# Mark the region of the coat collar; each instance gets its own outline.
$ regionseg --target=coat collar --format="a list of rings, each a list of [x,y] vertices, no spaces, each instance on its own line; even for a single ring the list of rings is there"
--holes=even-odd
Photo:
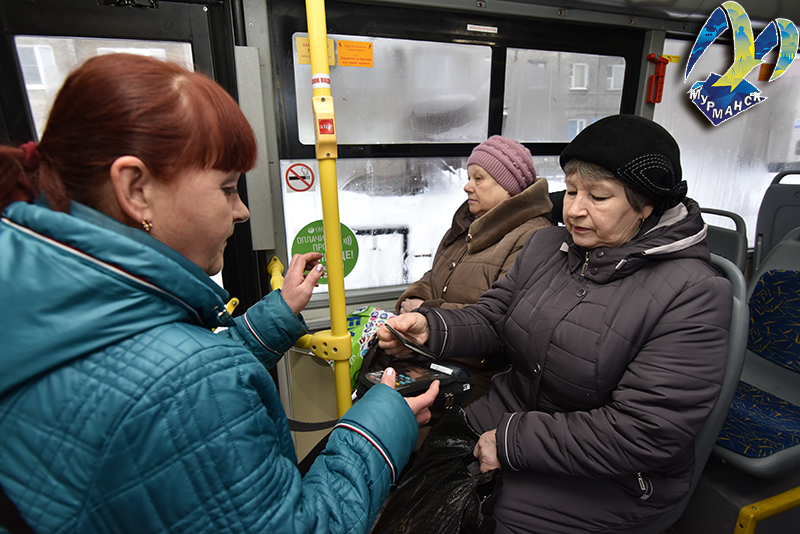
[[[552,204],[549,198],[547,181],[543,177],[538,179],[521,193],[505,200],[477,219],[472,215],[466,202],[459,207],[454,216],[451,228],[443,240],[444,246],[448,246],[456,241],[466,232],[469,237],[467,248],[470,253],[480,252],[500,241],[504,236],[530,219],[549,214],[552,208]]]
[[[618,248],[599,247],[595,249],[586,249],[575,245],[570,234],[564,229],[565,239],[559,250],[568,254],[568,267],[570,271],[602,284],[627,276],[653,260],[685,258],[691,257],[710,262],[710,255],[706,242],[707,226],[702,219],[699,206],[694,200],[687,198],[680,204],[664,212],[659,219],[653,221],[629,241]]]

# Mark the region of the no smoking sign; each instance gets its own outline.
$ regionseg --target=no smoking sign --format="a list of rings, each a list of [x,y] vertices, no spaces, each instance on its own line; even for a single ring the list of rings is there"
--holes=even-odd
[[[304,192],[314,190],[315,178],[313,170],[307,165],[303,163],[294,163],[287,168],[285,175],[285,181],[289,192]]]

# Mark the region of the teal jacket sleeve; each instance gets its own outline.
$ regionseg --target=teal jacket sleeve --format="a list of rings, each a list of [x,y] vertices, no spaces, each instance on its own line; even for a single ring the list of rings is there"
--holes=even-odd
[[[253,354],[268,368],[272,368],[288,349],[303,335],[308,333],[308,329],[301,315],[295,315],[283,299],[279,290],[274,290],[250,308],[241,316],[234,319],[234,325],[218,335],[226,336],[242,345]]]
[[[202,350],[157,383],[131,409],[108,442],[107,453],[96,469],[96,484],[84,507],[102,532],[162,532],[195,534],[199,532],[344,534],[367,532],[399,471],[404,467],[417,439],[417,422],[405,399],[386,385],[375,386],[345,414],[307,475],[301,478],[282,406],[274,382],[260,363],[231,344],[227,356],[220,354],[220,348]]]
[[[368,531],[388,494],[390,484],[394,484],[401,469],[405,466],[417,440],[418,425],[404,398],[386,385],[374,387],[343,416],[331,434],[325,449],[315,461],[302,482],[302,506],[293,508],[295,532],[339,533]],[[311,515],[306,512],[316,502],[318,513]]]

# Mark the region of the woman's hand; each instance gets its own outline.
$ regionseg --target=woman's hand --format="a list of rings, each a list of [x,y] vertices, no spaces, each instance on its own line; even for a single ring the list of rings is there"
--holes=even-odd
[[[425,424],[430,421],[431,415],[429,407],[431,406],[439,392],[439,380],[434,380],[431,384],[426,392],[418,396],[405,398],[409,406],[414,413],[419,425]],[[381,379],[381,383],[389,386],[394,389],[396,378],[394,368],[387,367],[384,372]]]
[[[479,439],[474,450],[474,455],[480,462],[480,472],[486,472],[502,468],[497,456],[496,429],[493,429],[482,434]]]
[[[417,298],[407,298],[401,303],[400,308],[400,314],[404,314],[409,313],[415,310],[421,306],[424,302],[424,300]]]
[[[301,312],[308,303],[311,297],[313,289],[317,286],[319,279],[324,275],[324,267],[317,262],[323,257],[321,253],[312,252],[304,254],[294,254],[286,273],[281,291],[283,299],[296,315]],[[309,271],[307,275],[303,273]]]
[[[424,315],[412,312],[390,318],[387,323],[410,340],[423,345],[429,338],[429,326],[427,320]],[[407,348],[386,328],[382,325],[377,332],[377,336],[379,343],[379,347],[391,356],[402,357],[408,355],[411,351]]]

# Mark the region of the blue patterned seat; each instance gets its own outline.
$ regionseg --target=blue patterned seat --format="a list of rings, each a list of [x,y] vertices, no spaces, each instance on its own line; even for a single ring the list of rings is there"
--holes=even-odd
[[[768,478],[778,476],[800,467],[800,229],[796,229],[780,242],[760,265],[751,282],[749,290],[750,321],[747,352],[744,368],[733,402],[714,449],[716,454],[740,470],[751,475]]]
[[[718,445],[744,456],[754,458],[763,458],[780,451],[800,444],[800,407],[742,381],[739,382],[732,405],[717,441]]]

